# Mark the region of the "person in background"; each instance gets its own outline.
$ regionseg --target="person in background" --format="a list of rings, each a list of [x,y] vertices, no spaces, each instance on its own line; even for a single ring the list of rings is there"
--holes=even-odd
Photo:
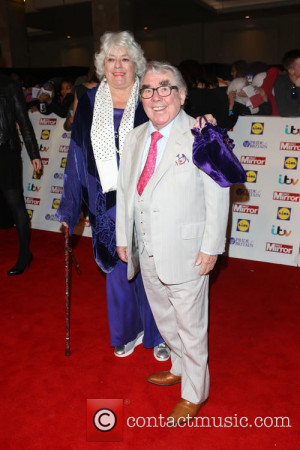
[[[71,104],[74,100],[74,98],[72,92],[73,86],[73,82],[70,80],[64,80],[61,82],[60,93],[60,102],[62,103],[68,99],[70,99],[72,100]],[[70,100],[69,101],[70,103]]]
[[[203,68],[204,66],[199,63],[198,61],[194,60],[184,60],[178,65],[178,69],[179,69],[186,84],[188,89],[192,88],[196,88],[199,87],[197,83],[201,82],[204,77]]]
[[[209,394],[208,347],[208,274],[214,267],[218,254],[224,251],[229,202],[229,188],[222,188],[194,164],[192,159],[193,137],[191,129],[196,121],[182,110],[186,95],[186,85],[178,69],[166,63],[150,62],[141,81],[140,93],[145,111],[150,120],[128,134],[125,141],[124,155],[121,161],[117,193],[117,250],[121,260],[128,263],[128,279],[134,277],[140,266],[147,295],[158,327],[165,341],[171,349],[171,370],[152,374],[147,379],[150,383],[165,387],[181,383],[181,397],[167,420],[173,424],[181,424],[196,416]],[[208,121],[216,122],[211,116]]]
[[[237,115],[229,115],[229,103],[226,90],[226,86],[220,87],[219,82],[217,77],[211,68],[198,65],[200,70],[193,72],[197,74],[194,84],[189,87],[188,86],[187,97],[184,107],[185,112],[195,118],[203,116],[209,113],[213,115],[217,121],[219,127],[230,129],[234,127],[238,117]]]
[[[62,118],[66,118],[68,111],[74,100],[74,97],[72,93],[72,89],[73,85],[72,81],[64,79],[61,83],[60,92],[56,95],[55,89],[55,85],[52,81],[48,81],[42,85],[42,88],[38,98],[39,104],[40,105],[31,107],[31,112],[39,111],[43,114],[48,115],[53,113]]]
[[[261,87],[266,76],[268,67],[264,62],[257,61],[248,65],[246,76],[233,79],[227,90],[229,105],[229,115],[235,117],[247,115],[271,115],[272,109],[269,99],[266,93]],[[243,88],[252,85],[255,92],[261,95],[261,104],[257,106],[252,105],[247,94]]]
[[[111,342],[116,357],[126,357],[134,351],[135,347],[143,342],[145,347],[154,348],[154,357],[160,361],[167,360],[171,354],[160,335],[153,317],[144,289],[140,272],[130,283],[126,274],[127,266],[117,256],[115,234],[116,193],[119,160],[123,154],[123,147],[126,134],[135,127],[148,120],[139,98],[139,78],[145,67],[145,60],[142,50],[129,32],[124,32],[105,33],[101,38],[101,49],[95,56],[95,64],[97,75],[101,81],[99,86],[86,90],[78,103],[72,129],[70,146],[64,178],[63,191],[57,215],[64,226],[68,226],[71,234],[79,219],[82,200],[87,207],[92,233],[92,239],[95,259],[100,268],[106,273],[107,303]]]
[[[19,241],[19,254],[16,264],[6,273],[10,276],[22,274],[30,264],[33,258],[30,248],[30,237],[29,218],[27,213],[23,194],[22,175],[21,146],[16,125],[17,123],[33,166],[34,171],[40,171],[42,166],[37,142],[32,125],[29,119],[24,96],[20,85],[8,78],[0,74],[0,189],[13,214],[14,222],[16,225]]]
[[[248,65],[246,61],[244,60],[238,60],[234,62],[233,63],[231,69],[231,74],[233,79],[238,78],[242,78],[246,76],[247,72]]]
[[[69,109],[64,126],[65,131],[71,131],[75,113],[77,108],[78,102],[83,95],[86,91],[88,89],[98,86],[99,82],[94,64],[93,64],[88,73],[87,77],[79,77],[79,80],[76,80],[74,84],[74,100],[72,104]]]
[[[41,88],[38,94],[37,100],[31,105],[30,110],[33,113],[37,111],[41,112],[41,113],[45,114],[48,106],[52,101],[52,100],[56,94],[55,89],[55,83],[50,80],[46,82],[44,82],[41,86]]]
[[[87,76],[86,80],[82,83],[78,84],[75,89],[74,97],[73,110],[73,116],[75,115],[76,107],[77,109],[78,102],[83,95],[87,90],[87,89],[91,89],[99,85],[99,79],[97,75],[95,66],[93,64],[90,69]]]
[[[262,93],[263,95],[263,91],[270,102],[272,109],[271,115],[274,116],[279,116],[278,108],[277,105],[275,97],[274,86],[276,80],[280,72],[280,71],[279,67],[273,66],[275,67],[270,67],[266,72],[266,76],[263,81],[262,86],[261,84]]]
[[[300,116],[300,49],[296,49],[287,52],[284,56],[282,62],[283,66],[286,71],[286,73],[278,75],[274,84],[274,90],[276,102],[278,109],[279,115],[285,117],[289,116],[294,117]]]
[[[36,94],[40,88],[40,85],[37,80],[36,77],[31,74],[26,74],[24,77],[22,87],[26,103],[27,109],[30,109],[30,107],[37,103],[37,99]]]

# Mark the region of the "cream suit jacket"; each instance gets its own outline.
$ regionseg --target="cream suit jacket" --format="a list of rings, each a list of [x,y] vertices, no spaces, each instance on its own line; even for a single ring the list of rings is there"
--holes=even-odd
[[[182,283],[199,277],[199,266],[194,266],[200,250],[210,254],[222,253],[224,251],[229,201],[229,188],[222,188],[201,170],[196,167],[192,160],[193,136],[191,132],[195,119],[187,115],[184,111],[180,111],[175,120],[161,160],[143,194],[144,201],[150,208],[150,223],[152,251],[158,276],[163,283],[170,284]],[[147,136],[148,122],[131,131],[126,138],[118,178],[116,232],[118,246],[128,246],[128,278],[132,279],[139,269],[138,245],[134,228],[134,209],[137,184],[140,173],[141,160]]]

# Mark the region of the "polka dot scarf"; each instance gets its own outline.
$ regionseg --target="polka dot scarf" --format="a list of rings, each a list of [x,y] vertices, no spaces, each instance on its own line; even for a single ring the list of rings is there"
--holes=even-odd
[[[103,193],[116,190],[117,184],[118,169],[117,165],[114,129],[113,108],[113,103],[110,90],[105,77],[101,83],[96,93],[91,131],[91,139],[94,155]],[[139,81],[136,77],[130,96],[123,114],[119,129],[119,153],[121,159],[124,141],[126,134],[133,129],[136,105],[138,100]]]

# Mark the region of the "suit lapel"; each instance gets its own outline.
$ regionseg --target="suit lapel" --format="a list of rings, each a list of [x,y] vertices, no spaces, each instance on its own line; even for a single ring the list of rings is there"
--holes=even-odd
[[[139,174],[140,166],[146,139],[147,137],[148,123],[145,123],[138,131],[134,137],[130,145],[134,145],[131,153],[136,157],[132,160],[130,171],[130,177],[128,187],[128,198],[130,198],[133,206],[133,203],[136,191]]]
[[[157,184],[161,178],[168,169],[175,164],[176,156],[181,152],[184,141],[186,142],[186,134],[190,132],[191,127],[188,116],[181,110],[176,118],[167,143],[161,160],[153,176],[149,182],[147,186],[152,190]]]

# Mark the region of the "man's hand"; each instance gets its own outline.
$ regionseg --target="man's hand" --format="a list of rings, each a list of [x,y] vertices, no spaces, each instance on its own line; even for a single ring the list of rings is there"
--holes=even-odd
[[[214,267],[218,257],[218,255],[209,255],[202,252],[199,252],[197,260],[195,264],[197,266],[201,265],[200,271],[200,275],[205,275],[209,273]]]
[[[117,252],[119,257],[123,262],[128,263],[128,247],[122,246],[117,246]]]
[[[201,116],[200,116],[196,118],[196,121],[194,125],[195,128],[203,128],[206,124],[205,119]],[[213,125],[217,125],[217,122],[215,118],[210,114],[205,114],[204,116],[208,122],[212,123]]]

